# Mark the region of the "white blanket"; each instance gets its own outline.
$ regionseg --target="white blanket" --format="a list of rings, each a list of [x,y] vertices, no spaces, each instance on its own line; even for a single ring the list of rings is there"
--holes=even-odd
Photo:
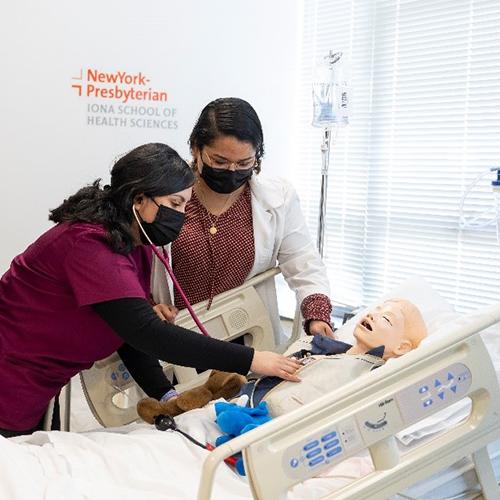
[[[170,431],[162,432],[147,424],[131,424],[125,427],[84,433],[38,432],[30,436],[8,439],[0,438],[0,499],[16,500],[136,500],[144,498],[150,500],[194,499],[197,495],[202,463],[209,452],[198,447],[178,433]],[[345,462],[337,472],[330,471],[322,478],[312,479],[301,485],[297,485],[289,495],[290,500],[319,498],[327,492],[341,487],[351,478],[360,477],[370,470],[369,461],[357,458]],[[176,418],[179,427],[202,442],[213,441],[220,433],[214,421],[213,405],[203,409],[195,410]],[[240,477],[223,463],[218,469],[212,499],[251,499],[250,490],[245,478]]]

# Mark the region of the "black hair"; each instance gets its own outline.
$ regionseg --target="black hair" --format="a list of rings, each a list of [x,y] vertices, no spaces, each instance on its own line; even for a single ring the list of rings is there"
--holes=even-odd
[[[131,223],[133,219],[132,205],[136,196],[143,194],[148,197],[163,196],[181,191],[193,185],[195,177],[188,164],[169,146],[159,143],[151,143],[137,147],[117,160],[111,171],[111,185],[100,187],[101,179],[98,179],[91,184],[82,188],[63,202],[60,206],[50,211],[49,219],[55,223],[68,222],[89,222],[103,225],[107,231],[109,244],[116,253],[129,254],[135,246],[131,230]]]
[[[209,103],[202,111],[192,131],[188,142],[191,149],[196,148],[201,151],[203,147],[209,145],[217,138],[223,136],[232,136],[241,141],[250,142],[256,151],[256,164],[254,169],[258,174],[261,169],[261,161],[264,154],[264,149],[263,132],[260,120],[255,110],[249,103],[242,99],[231,97],[217,99]]]

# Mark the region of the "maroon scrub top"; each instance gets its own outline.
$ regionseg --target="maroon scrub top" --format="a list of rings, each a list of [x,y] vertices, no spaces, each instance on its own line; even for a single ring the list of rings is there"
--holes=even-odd
[[[106,231],[101,226],[85,223],[62,223],[50,229],[12,261],[10,268],[0,279],[0,428],[14,430],[27,430],[37,425],[47,408],[49,402],[75,374],[90,367],[95,361],[107,357],[124,343],[89,305],[121,298],[148,298],[150,293],[151,249],[140,246],[127,256],[115,253],[106,241]]]

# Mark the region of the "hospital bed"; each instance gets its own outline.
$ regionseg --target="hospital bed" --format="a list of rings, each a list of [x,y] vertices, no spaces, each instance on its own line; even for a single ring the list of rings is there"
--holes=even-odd
[[[182,437],[170,432],[162,433],[143,423],[134,423],[109,430],[81,434],[48,432],[17,439],[25,447],[2,450],[6,440],[0,440],[0,458],[34,454],[33,469],[44,466],[38,477],[40,484],[50,479],[51,490],[58,481],[83,489],[87,497],[106,500],[120,494],[121,498],[136,498],[142,494],[149,499],[193,498],[258,499],[279,498],[290,488],[287,498],[291,500],[323,498],[387,498],[399,492],[405,495],[393,498],[447,498],[481,484],[484,498],[499,498],[494,473],[500,476],[499,404],[500,396],[495,370],[500,371],[500,348],[494,352],[500,338],[500,329],[491,332],[488,338],[476,334],[500,319],[500,307],[487,308],[465,318],[446,311],[442,315],[431,314],[430,309],[442,307],[421,281],[408,290],[418,289],[418,296],[396,290],[388,295],[408,298],[420,307],[432,334],[418,349],[335,392],[232,441],[210,453],[197,448]],[[201,440],[212,442],[218,433],[211,408],[207,407],[176,417],[179,427]],[[328,435],[330,443],[337,438],[340,450],[328,457],[320,452],[324,459],[311,465],[302,457],[300,449]],[[468,399],[473,403],[460,422],[428,432],[428,420],[452,409]],[[239,479],[222,461],[223,457],[242,449],[249,483]],[[11,469],[17,461],[5,458],[1,466],[4,472],[0,492]],[[60,499],[56,496],[27,495],[24,491],[22,495],[9,494],[9,498]],[[438,379],[447,387],[442,401],[434,385]],[[493,445],[490,453],[497,468],[493,471],[485,446],[489,443]],[[415,436],[410,444],[402,446],[401,434]],[[84,470],[83,461],[97,465],[88,476]],[[365,426],[366,421],[380,427],[373,430]],[[430,494],[440,485],[442,496]],[[434,403],[417,408],[432,398]],[[173,488],[180,480],[182,488]],[[469,454],[473,460],[461,459]],[[49,454],[57,452],[57,460]],[[27,487],[16,482],[16,487]]]
[[[500,437],[500,390],[489,354],[477,333],[500,320],[500,305],[481,310],[464,322],[451,323],[442,329],[432,343],[419,348],[336,391],[235,439],[216,449],[205,461],[200,482],[198,500],[210,499],[214,473],[224,458],[242,451],[252,495],[257,499],[281,499],[292,486],[316,475],[346,459],[368,448],[375,471],[325,498],[353,498],[360,499],[387,498],[439,470],[451,465],[467,455],[471,455],[485,499],[500,499],[500,493],[486,446]],[[463,423],[406,453],[400,454],[395,435],[410,425],[452,405],[465,398],[471,398],[472,408],[470,415]]]

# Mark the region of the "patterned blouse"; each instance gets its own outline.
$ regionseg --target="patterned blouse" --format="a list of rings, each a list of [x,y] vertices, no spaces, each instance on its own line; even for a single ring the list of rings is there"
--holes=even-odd
[[[185,223],[179,236],[172,245],[172,254],[173,270],[189,301],[193,304],[209,299],[208,308],[210,308],[213,296],[236,287],[242,285],[253,267],[255,255],[255,249],[250,188],[248,184],[242,193],[229,209],[218,216],[209,213],[194,192],[190,201],[186,207]],[[300,306],[306,330],[310,320],[320,320],[330,324],[331,304],[329,298],[322,294],[313,294],[305,298]],[[185,307],[179,294],[175,290],[175,305],[180,309]]]

